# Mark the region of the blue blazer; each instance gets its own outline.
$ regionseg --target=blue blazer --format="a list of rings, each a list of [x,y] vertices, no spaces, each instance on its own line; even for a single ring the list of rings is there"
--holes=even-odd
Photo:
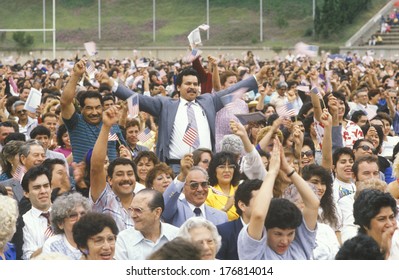
[[[193,212],[189,206],[187,200],[185,199],[180,200],[179,197],[182,191],[185,182],[177,182],[173,181],[166,190],[163,195],[165,203],[165,209],[162,215],[164,221],[173,225],[179,227],[188,219],[195,216]],[[227,215],[225,212],[221,211],[209,206],[205,205],[205,213],[206,219],[216,225],[224,223],[228,221]]]
[[[176,100],[169,97],[159,96],[152,97],[139,94],[139,109],[148,113],[158,118],[158,139],[156,149],[158,158],[162,161],[169,157],[169,147],[174,123],[180,100]],[[249,92],[252,90],[257,91],[257,83],[255,78],[252,75],[251,77],[241,81],[234,85],[226,89],[213,94],[202,94],[196,98],[196,102],[200,105],[206,114],[210,131],[212,147],[212,150],[215,151],[215,127],[216,113],[224,107],[221,97],[231,94],[241,88],[247,88]],[[119,99],[125,100],[135,93],[123,85],[119,85],[116,92],[114,93]]]
[[[222,243],[221,247],[216,256],[217,259],[226,260],[238,260],[237,243],[238,236],[240,232],[243,227],[243,224],[240,218],[236,219],[236,220],[221,224],[217,226],[218,231],[222,238]]]

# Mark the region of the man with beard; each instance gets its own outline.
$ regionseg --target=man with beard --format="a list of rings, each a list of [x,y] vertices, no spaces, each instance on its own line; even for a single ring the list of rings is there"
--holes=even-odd
[[[81,92],[79,102],[81,109],[81,114],[77,113],[73,101],[76,90],[76,86],[81,79],[86,69],[84,60],[82,60],[75,64],[73,71],[61,97],[61,115],[68,131],[71,143],[74,162],[81,162],[88,150],[94,146],[100,131],[102,124],[103,103],[101,94],[97,91],[89,91]],[[114,160],[117,156],[116,151],[116,140],[108,141],[108,156],[110,160]],[[120,141],[124,142],[122,135],[118,126],[114,125],[110,131],[112,135],[116,133]]]
[[[104,162],[106,158],[106,147],[108,140],[108,136],[112,127],[118,122],[119,116],[119,111],[117,106],[112,106],[103,112],[102,118],[103,124],[92,152],[91,158],[90,181],[90,192],[89,196],[93,203],[93,211],[101,213],[106,213],[114,218],[120,231],[134,226],[134,222],[128,210],[130,208],[134,195],[134,191],[136,184],[136,166],[132,161],[126,158],[118,158],[112,161],[108,166],[107,175],[104,166]]]

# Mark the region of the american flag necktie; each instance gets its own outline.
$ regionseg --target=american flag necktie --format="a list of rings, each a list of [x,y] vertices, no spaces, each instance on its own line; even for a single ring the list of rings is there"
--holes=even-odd
[[[189,126],[191,126],[197,133],[196,138],[192,146],[195,149],[199,147],[200,146],[199,135],[196,119],[195,114],[193,107],[192,107],[194,103],[192,102],[188,102],[187,105],[187,114]]]

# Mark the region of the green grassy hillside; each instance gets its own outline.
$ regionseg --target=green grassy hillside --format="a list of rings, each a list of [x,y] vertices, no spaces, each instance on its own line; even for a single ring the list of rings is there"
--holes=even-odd
[[[98,0],[56,0],[56,11],[57,47],[71,47],[82,46],[82,42],[94,40],[100,47],[122,47],[131,48],[147,46],[188,46],[187,36],[191,30],[201,24],[206,22],[206,0],[156,0],[156,41],[153,43],[153,0],[101,0],[101,41],[98,37]],[[364,23],[388,1],[385,0],[373,0],[371,8],[358,17],[352,25],[338,31],[333,41],[315,42],[311,36],[312,26],[312,0],[263,0],[263,42],[259,42],[260,36],[260,25],[259,0],[210,0],[210,39],[206,41],[206,33],[202,32],[202,39],[205,46],[259,46],[263,45],[280,47],[289,47],[301,40],[322,45],[341,45]],[[18,0],[10,1],[0,0],[0,28],[43,28],[43,0]],[[46,43],[43,43],[43,33],[39,32],[32,33],[34,40],[34,49],[51,48],[52,40],[52,34],[47,32]],[[52,28],[52,0],[46,0],[46,28]],[[13,48],[15,44],[12,39],[12,34],[8,33],[1,37],[1,48]],[[321,7],[323,0],[317,0],[317,4]]]

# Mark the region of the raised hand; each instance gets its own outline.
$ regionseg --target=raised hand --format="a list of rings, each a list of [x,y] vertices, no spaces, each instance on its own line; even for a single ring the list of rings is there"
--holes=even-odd
[[[320,118],[320,123],[325,127],[331,127],[332,125],[332,117],[330,113],[329,113],[327,108],[324,108]]]
[[[112,106],[105,111],[103,113],[102,122],[103,120],[103,125],[110,127],[118,122],[119,118],[119,107],[114,105],[115,106]]]
[[[181,170],[180,172],[183,176],[185,179],[189,171],[193,166],[194,163],[193,160],[192,154],[187,154],[183,156],[183,157],[180,161]]]
[[[106,72],[99,72],[95,74],[95,79],[101,84],[105,84],[112,88],[114,83],[113,82],[107,74]]]
[[[73,74],[77,76],[82,77],[86,70],[86,62],[83,60],[81,60],[75,64],[73,68]]]
[[[237,122],[233,120],[230,120],[229,124],[230,124],[231,131],[236,135],[240,137],[241,137],[245,136],[247,132],[246,131],[245,127],[240,123]]]

